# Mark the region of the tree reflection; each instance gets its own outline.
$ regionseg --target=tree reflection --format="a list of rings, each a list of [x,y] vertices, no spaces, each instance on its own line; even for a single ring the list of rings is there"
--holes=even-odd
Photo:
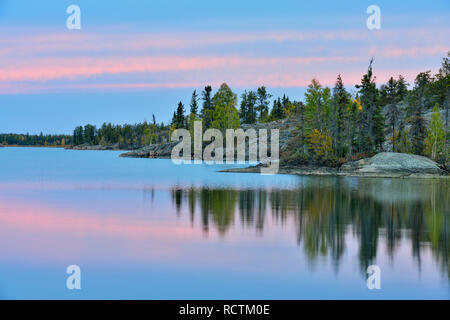
[[[420,269],[421,261],[421,252],[424,246],[430,246],[434,257],[450,280],[449,255],[450,239],[449,235],[450,223],[449,215],[448,180],[427,180],[328,178],[319,179],[305,179],[297,189],[287,190],[246,189],[242,190],[219,188],[211,189],[205,188],[173,189],[171,193],[178,215],[183,205],[188,207],[192,226],[195,219],[200,219],[203,230],[207,233],[210,228],[215,228],[221,236],[225,236],[228,230],[234,227],[236,219],[247,228],[254,228],[258,233],[262,233],[269,222],[282,224],[295,223],[298,244],[302,246],[312,264],[321,256],[330,256],[337,271],[346,249],[346,236],[356,237],[359,245],[359,258],[361,273],[375,261],[379,244],[385,243],[388,254],[392,260],[400,241],[407,239],[411,244],[411,251]],[[270,212],[270,222],[266,212]]]

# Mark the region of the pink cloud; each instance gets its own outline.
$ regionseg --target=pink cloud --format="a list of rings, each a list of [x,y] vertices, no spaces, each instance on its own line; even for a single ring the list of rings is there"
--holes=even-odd
[[[438,33],[435,38],[430,36],[433,30],[390,30],[372,34],[365,30],[346,30],[307,32],[287,30],[266,33],[260,32],[230,32],[170,33],[148,34],[130,31],[86,33],[40,33],[33,35],[7,36],[0,38],[0,93],[10,93],[43,92],[85,89],[91,90],[173,88],[197,86],[201,84],[226,82],[241,86],[257,85],[278,86],[306,86],[313,77],[323,79],[323,84],[332,85],[337,73],[351,73],[348,83],[357,83],[364,70],[360,68],[373,56],[382,62],[411,60],[410,70],[397,70],[383,71],[383,66],[377,69],[378,73],[409,74],[418,70],[418,66],[413,64],[415,59],[432,58],[437,61],[449,51],[450,47],[443,45]],[[256,42],[268,50],[260,55],[258,50],[237,52],[228,45],[242,44]],[[277,48],[282,43],[302,45],[305,49],[280,53],[272,52],[272,48]],[[403,40],[413,36],[407,45],[402,45]],[[220,53],[212,47],[220,45]],[[187,47],[195,51],[184,51]],[[376,39],[376,47],[371,43]],[[431,69],[425,66],[420,69]],[[337,45],[333,40],[339,40]],[[385,79],[383,74],[379,79]]]
[[[309,57],[287,58],[251,58],[235,56],[206,56],[204,57],[134,57],[130,58],[118,57],[102,58],[104,57],[92,58],[87,57],[75,58],[51,58],[37,59],[16,65],[11,63],[6,67],[0,68],[0,82],[36,81],[40,82],[64,78],[69,79],[75,79],[81,77],[89,77],[107,74],[144,73],[149,73],[173,71],[203,70],[214,69],[221,69],[245,67],[263,67],[281,65],[285,65],[293,67],[303,65],[318,64],[327,62],[344,63],[353,62],[362,60],[362,58],[356,57]]]

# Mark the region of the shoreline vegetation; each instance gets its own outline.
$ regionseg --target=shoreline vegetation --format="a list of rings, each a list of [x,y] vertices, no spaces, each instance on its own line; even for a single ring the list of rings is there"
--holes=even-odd
[[[357,172],[363,168],[349,170],[348,166],[357,162],[370,161],[380,155],[403,155],[390,158],[407,164],[416,156],[421,156],[422,165],[430,158],[440,171],[431,173],[423,171],[424,175],[443,175],[449,171],[449,147],[450,135],[448,126],[450,101],[450,51],[443,61],[438,73],[434,75],[429,71],[419,73],[411,85],[402,76],[394,77],[378,87],[373,69],[374,59],[370,61],[367,71],[355,87],[355,92],[348,90],[339,74],[333,88],[322,86],[317,79],[312,79],[302,101],[295,101],[286,96],[273,98],[264,86],[243,93],[238,102],[238,97],[225,82],[214,94],[212,86],[206,86],[200,94],[193,91],[187,115],[183,102],[179,102],[170,124],[158,123],[152,114],[152,122],[120,125],[105,123],[99,128],[91,124],[76,127],[72,135],[42,135],[0,134],[0,145],[62,147],[75,150],[114,150],[129,151],[119,156],[124,157],[151,158],[169,158],[172,148],[179,142],[171,142],[171,133],[178,128],[193,131],[195,121],[202,121],[204,131],[211,128],[218,129],[224,132],[228,129],[278,129],[280,134],[280,173],[327,175],[357,175],[361,176],[384,175],[380,172]],[[385,176],[414,176],[422,174],[407,166],[403,171],[386,171]],[[251,172],[259,167],[230,169],[225,172]],[[249,142],[245,142],[247,156]]]

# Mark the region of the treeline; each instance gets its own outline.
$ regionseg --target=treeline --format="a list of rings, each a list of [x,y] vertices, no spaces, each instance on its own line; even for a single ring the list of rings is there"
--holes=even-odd
[[[391,151],[426,155],[443,164],[447,163],[449,158],[448,147],[448,112],[450,101],[450,52],[437,74],[432,76],[430,71],[419,73],[415,79],[412,89],[408,90],[408,84],[401,75],[396,80],[392,77],[378,89],[376,85],[373,70],[373,59],[370,63],[367,72],[356,87],[357,91],[354,95],[350,94],[344,86],[342,78],[338,75],[334,88],[324,87],[314,78],[305,95],[305,105],[297,109],[295,114],[300,120],[297,130],[297,136],[287,157],[288,162],[300,163],[304,162],[331,163],[370,155],[383,151]],[[423,114],[432,110],[433,113],[429,124]],[[440,113],[441,108],[445,110],[445,123]]]
[[[41,133],[38,135],[32,135],[28,134],[0,134],[0,143],[5,146],[11,145],[28,146],[58,146],[62,147],[72,144],[72,136],[68,135],[44,135]]]
[[[203,129],[216,128],[221,130],[238,128],[242,124],[263,123],[283,119],[291,119],[297,122],[296,134],[287,152],[281,155],[282,160],[290,164],[312,163],[317,164],[338,164],[345,161],[369,156],[382,151],[391,151],[426,155],[443,164],[448,163],[449,156],[448,147],[449,134],[448,127],[448,112],[450,101],[450,51],[436,75],[428,71],[418,74],[413,84],[408,84],[402,76],[391,77],[387,83],[377,87],[373,70],[373,59],[353,94],[344,87],[343,79],[338,74],[334,88],[323,87],[317,79],[313,79],[306,91],[304,101],[292,101],[285,95],[275,98],[263,87],[244,92],[241,96],[238,107],[238,97],[225,82],[214,94],[211,86],[206,86],[200,94],[194,89],[187,113],[183,102],[179,102],[170,125],[157,124],[153,117],[153,124],[144,123],[134,125],[114,126],[106,123],[99,129],[91,125],[76,128],[73,137],[74,144],[100,144],[141,145],[168,142],[171,131],[181,128],[192,129],[194,121],[201,120],[203,124]],[[433,111],[429,124],[423,114]]]
[[[304,102],[291,101],[287,96],[279,97],[271,101],[272,97],[263,86],[254,91],[246,91],[241,95],[239,111],[237,107],[238,101],[237,96],[226,84],[222,84],[216,93],[212,97],[212,87],[208,86],[198,95],[196,91],[193,92],[187,116],[184,104],[180,101],[172,119],[171,130],[181,128],[192,129],[194,120],[202,120],[204,129],[213,128],[224,130],[228,128],[236,128],[243,124],[262,123],[282,119],[295,119],[299,124],[296,131],[296,137],[291,143],[288,153],[281,156],[289,164],[313,163],[318,164],[338,164],[345,161],[369,156],[382,151],[391,151],[426,155],[444,164],[448,161],[448,110],[450,102],[450,52],[443,62],[439,71],[435,76],[429,71],[418,74],[411,89],[401,74],[397,79],[391,77],[387,83],[377,88],[373,71],[373,59],[370,63],[367,72],[356,87],[356,92],[352,94],[345,88],[342,78],[338,75],[333,89],[321,85],[317,79],[313,79],[306,92]],[[424,113],[434,110],[429,124],[425,118]],[[439,112],[445,108],[445,123]]]
[[[180,101],[176,110],[173,114],[171,125],[171,130],[182,128],[191,129],[195,120],[202,120],[204,130],[214,128],[222,130],[229,129],[235,129],[243,123],[250,124],[258,122],[268,122],[287,118],[293,116],[303,103],[300,102],[290,101],[286,94],[272,101],[272,108],[270,108],[272,95],[268,93],[266,87],[262,86],[255,91],[246,91],[241,95],[240,108],[237,108],[238,102],[237,94],[233,93],[227,84],[223,83],[216,93],[212,97],[212,86],[206,86],[199,96],[196,90],[194,90],[189,107],[189,113],[186,115],[185,105]]]
[[[88,144],[93,145],[116,145],[123,148],[136,147],[152,144],[163,143],[168,141],[169,133],[169,126],[163,125],[165,123],[157,124],[154,114],[152,123],[145,122],[132,125],[128,124],[123,125],[113,125],[110,123],[104,123],[99,129],[94,125],[88,124],[83,127],[81,126],[76,127],[73,133],[73,139],[74,145]]]

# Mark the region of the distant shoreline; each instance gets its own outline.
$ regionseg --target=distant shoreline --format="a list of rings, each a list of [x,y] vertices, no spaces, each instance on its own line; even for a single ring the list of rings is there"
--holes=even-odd
[[[363,159],[355,162],[350,162],[340,167],[334,167],[307,165],[295,166],[281,166],[278,170],[276,174],[283,174],[305,176],[340,177],[384,178],[417,178],[440,179],[446,179],[450,178],[447,171],[441,170],[438,172],[430,171],[425,168],[416,168],[412,170],[405,168],[386,167],[374,168],[367,167],[369,159]],[[0,147],[25,148],[51,148],[81,151],[130,151],[130,149],[120,149],[116,147],[95,145],[91,146],[34,146],[10,145],[0,145]],[[261,173],[261,165],[247,167],[224,169],[217,172],[230,173]],[[134,158],[166,159],[171,158],[164,156],[149,156],[146,154],[140,156],[134,154],[130,156]],[[398,158],[400,154],[390,153],[385,153],[384,157],[393,155]],[[121,157],[130,157],[127,153],[119,155]],[[412,156],[404,154],[408,158]],[[363,169],[366,165],[366,170]]]
[[[18,148],[63,148],[63,149],[68,147],[66,146],[55,146],[51,145],[47,146],[37,145],[0,145],[0,149],[2,147],[9,148],[7,147]]]

